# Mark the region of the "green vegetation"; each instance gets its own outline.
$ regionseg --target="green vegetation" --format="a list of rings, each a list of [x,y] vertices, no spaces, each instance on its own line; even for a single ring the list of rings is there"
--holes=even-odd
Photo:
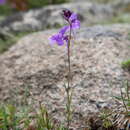
[[[130,92],[129,94],[130,90],[130,85],[128,81],[125,81],[123,85],[121,89],[120,87],[120,96],[113,96],[116,101],[117,104],[120,104],[118,105],[114,108],[110,109],[109,108],[105,108],[91,118],[89,120],[91,126],[90,129],[96,129],[100,128],[102,130],[116,130],[120,129],[125,130],[129,130],[130,126]]]
[[[23,32],[16,34],[10,36],[12,37],[7,37],[4,39],[0,39],[0,53],[2,53],[7,50],[8,50],[9,46],[10,47],[15,43],[22,37],[30,33],[33,33],[31,32]]]
[[[129,25],[130,21],[130,14],[123,13],[121,14],[120,14],[108,20],[103,20],[102,22],[96,23],[98,24],[105,25],[109,25],[119,23],[123,24],[128,23]]]
[[[28,0],[29,9],[30,8],[38,8],[46,5],[53,4],[58,4],[66,2],[68,0]]]
[[[24,91],[22,90],[23,91],[22,100],[18,100],[17,97],[18,95],[21,91],[18,89],[12,89],[10,90],[10,94],[11,98],[7,101],[0,104],[0,130],[37,130],[67,130],[59,123],[54,123],[54,119],[53,118],[48,112],[45,106],[43,106],[40,102],[38,103],[37,102],[33,97],[30,92],[31,86],[22,86],[25,87]],[[32,101],[33,102],[29,103],[31,101],[28,101],[28,97],[31,97]],[[37,108],[37,110],[34,105],[36,103],[39,104]]]
[[[56,122],[56,121],[51,114],[47,111],[46,107],[40,104],[40,102],[39,101],[39,106],[36,110],[34,104],[38,102],[34,99],[33,98],[33,94],[32,96],[31,93],[32,86],[26,86],[25,84],[25,88],[21,98],[23,102],[20,101],[18,104],[18,99],[17,99],[19,92],[20,94],[20,90],[18,89],[11,90],[11,96],[12,98],[8,101],[12,104],[8,104],[4,103],[4,106],[1,102],[0,109],[0,129],[5,130],[11,130],[9,129],[16,130],[22,130],[24,129],[29,130],[33,129],[34,130],[69,130],[60,122]],[[125,86],[125,90],[123,93],[121,89],[121,96],[114,96],[114,97],[117,101],[122,102],[122,105],[123,109],[120,109],[124,111],[120,111],[118,107],[118,106],[110,110],[111,109],[106,108],[102,110],[97,115],[96,113],[96,117],[92,117],[91,119],[86,122],[87,121],[84,121],[90,129],[94,129],[94,128],[98,129],[99,127],[103,130],[104,129],[119,129],[123,127],[126,128],[129,126],[128,121],[130,121],[130,110],[129,112],[130,106],[130,96],[129,92],[130,88],[130,84],[127,82],[123,85]],[[30,98],[30,95],[32,98],[32,102],[30,103],[28,103],[28,98]],[[129,65],[130,65],[130,60],[128,61]],[[100,122],[100,126],[99,126],[98,122]],[[116,115],[121,115],[119,116],[114,116]]]
[[[130,30],[128,33],[128,37],[127,35],[128,40],[130,40]]]
[[[122,62],[122,67],[126,69],[130,70],[130,58],[129,60]]]
[[[31,130],[53,130],[66,130],[62,125],[58,124],[54,124],[54,122],[51,118],[47,110],[44,106],[40,106],[38,112],[37,110],[30,107],[29,109],[27,106],[22,108],[22,106],[20,109],[12,105],[1,105],[0,108],[0,129],[3,130],[24,130],[22,129]],[[32,115],[29,113],[33,113]]]
[[[0,16],[9,15],[11,12],[11,7],[10,9],[9,5],[0,5]]]
[[[109,128],[112,127],[112,120],[111,116],[112,114],[111,110],[107,109],[103,109],[100,113],[99,117],[101,118],[103,127],[105,128]]]
[[[125,14],[127,13],[123,14],[118,15],[120,16],[115,17],[110,21],[113,23],[130,23],[130,14]]]
[[[122,10],[126,13],[129,13],[130,11],[130,4],[127,4],[125,8]]]
[[[115,0],[96,0],[98,3],[104,3],[107,4],[105,3],[110,3],[114,1]],[[94,1],[96,1],[94,0],[92,0]]]
[[[130,85],[128,81],[126,81],[123,85],[123,86],[125,89],[125,91],[122,91],[122,88],[120,88],[120,94],[121,92],[120,96],[114,98],[118,99],[116,100],[123,103],[122,104],[123,109],[121,110],[117,109],[117,116],[118,114],[117,118],[115,115],[116,118],[115,121],[118,128],[123,128],[121,129],[128,130],[130,127],[130,92],[129,94],[130,90]]]

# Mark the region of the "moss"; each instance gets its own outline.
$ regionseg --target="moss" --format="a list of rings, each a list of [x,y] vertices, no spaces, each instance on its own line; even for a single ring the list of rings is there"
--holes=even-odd
[[[123,64],[121,64],[124,69],[126,69],[130,70],[130,59],[128,60],[121,63]]]

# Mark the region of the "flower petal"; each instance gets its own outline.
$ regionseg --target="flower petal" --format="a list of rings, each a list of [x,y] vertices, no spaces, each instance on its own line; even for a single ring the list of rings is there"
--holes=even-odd
[[[58,45],[60,46],[64,45],[64,41],[62,39],[58,39],[57,42]]]
[[[74,21],[77,20],[77,14],[76,13],[72,13],[72,14],[69,19],[72,23]]]
[[[57,42],[56,41],[56,40],[58,36],[57,35],[57,34],[54,35],[49,38],[49,41],[51,45]]]
[[[69,41],[68,36],[65,36],[64,39],[66,41],[67,45]]]
[[[62,29],[58,32],[63,36],[69,28],[69,26],[65,26],[62,28],[60,28]]]
[[[76,21],[72,23],[72,29],[79,29],[80,27],[80,21],[78,20],[74,20]]]
[[[62,13],[63,11],[63,17],[68,21],[71,15],[72,15],[72,11],[71,11],[67,9],[63,9]]]
[[[58,34],[56,34],[49,38],[50,43],[51,45],[56,43],[60,46],[64,44],[63,37],[60,33]]]
[[[0,0],[0,4],[2,5],[6,3],[6,0]]]

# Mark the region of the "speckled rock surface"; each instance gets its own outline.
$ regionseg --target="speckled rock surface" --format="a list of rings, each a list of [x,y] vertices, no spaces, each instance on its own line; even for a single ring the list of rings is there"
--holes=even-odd
[[[82,123],[82,118],[87,116],[88,112],[97,112],[101,108],[105,106],[108,107],[112,107],[112,105],[116,105],[113,99],[112,100],[112,95],[120,95],[119,87],[122,87],[122,82],[127,79],[129,79],[129,73],[121,68],[121,62],[130,57],[130,42],[128,39],[128,34],[130,27],[130,25],[113,25],[104,27],[100,26],[96,26],[89,28],[81,28],[77,34],[77,38],[76,42],[71,45],[72,50],[71,51],[71,67],[72,71],[74,92],[73,97],[73,104],[75,112],[74,117],[75,119],[73,123],[81,121]],[[67,54],[66,46],[59,47],[55,45],[51,47],[48,42],[48,37],[56,32],[56,30],[51,30],[42,32],[31,34],[21,39],[17,44],[12,47],[6,52],[0,56],[0,100],[7,101],[14,100],[16,104],[16,102],[23,101],[23,97],[25,90],[29,90],[29,94],[27,99],[30,103],[34,101],[36,106],[40,100],[41,102],[47,106],[50,111],[58,120],[63,121],[64,119],[63,113],[65,106],[66,99],[65,91],[63,86],[66,81],[67,71],[66,65],[67,61]]]

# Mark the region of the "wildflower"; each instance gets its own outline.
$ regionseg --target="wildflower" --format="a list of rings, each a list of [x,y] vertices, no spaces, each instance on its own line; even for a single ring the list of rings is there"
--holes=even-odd
[[[71,31],[75,31],[74,30],[79,28],[80,26],[80,22],[77,17],[77,14],[74,13],[69,10],[65,9],[67,10],[63,10],[62,14],[65,20],[67,21],[68,25],[63,27],[64,28],[61,28],[59,32],[57,33],[59,34],[56,34],[50,37],[49,39],[51,44],[57,43],[57,44],[61,46],[64,45],[64,42],[68,43],[69,39],[71,36],[68,36],[66,33],[71,30]]]
[[[0,0],[0,5],[2,5],[6,3],[6,0]]]
[[[70,62],[71,64],[70,53],[70,43],[72,39],[72,35],[74,35],[74,30],[79,28],[80,26],[80,22],[77,17],[77,14],[76,14],[69,10],[63,10],[62,12],[63,18],[67,21],[68,25],[63,27],[63,29],[62,27],[58,33],[54,35],[49,38],[51,44],[57,43],[60,46],[64,45],[64,42],[66,42],[67,46],[67,54],[68,68],[67,85],[67,87],[65,84],[65,89],[67,96],[66,111],[67,109],[66,113],[67,125],[67,129],[69,130],[71,124],[72,118],[71,119],[72,115],[71,103],[72,101],[72,90],[71,85],[70,87],[72,81],[70,80],[72,79],[71,74],[71,66]]]
[[[64,18],[69,24],[72,28],[72,29],[76,29],[80,27],[80,22],[77,17],[77,14],[72,12],[69,10],[63,10],[63,16]]]
[[[65,35],[65,33],[68,29],[68,26],[66,26],[64,27],[60,30],[58,34],[53,35],[50,39],[50,42],[51,44],[56,43],[61,46],[62,45],[63,45],[65,40],[66,42],[68,38],[67,39],[67,35]]]

